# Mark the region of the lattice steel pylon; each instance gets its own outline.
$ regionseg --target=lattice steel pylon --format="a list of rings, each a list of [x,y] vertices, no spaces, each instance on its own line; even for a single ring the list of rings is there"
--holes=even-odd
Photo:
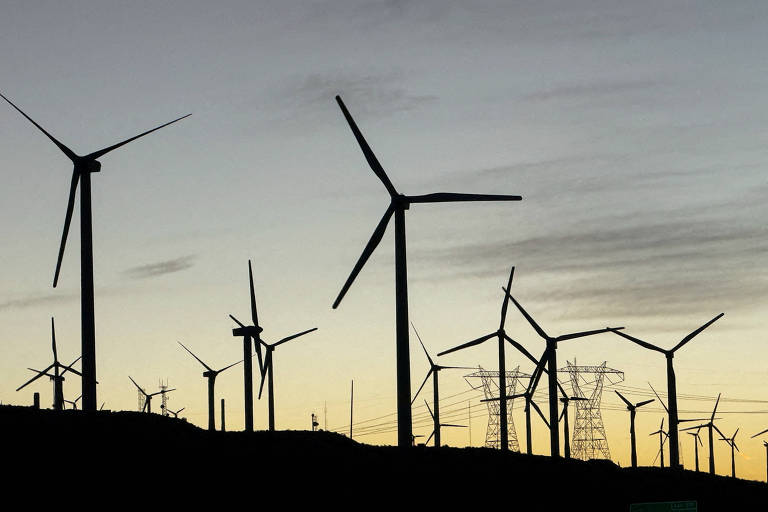
[[[168,405],[168,398],[167,394],[168,386],[168,382],[163,383],[161,379],[159,385],[161,392],[161,414],[164,416],[169,416],[168,408],[167,403]]]
[[[479,366],[477,372],[463,376],[472,389],[482,389],[486,399],[496,398],[500,397],[499,388],[499,372],[485,370]],[[486,435],[485,447],[500,449],[500,423],[499,419],[500,409],[499,400],[485,402],[489,413]],[[508,449],[515,452],[520,451],[512,414],[514,401],[509,399],[507,413]],[[506,372],[506,381],[507,387],[506,396],[514,395],[518,379],[529,378],[530,375],[519,372],[519,365],[515,370]],[[467,379],[481,379],[480,385],[475,385]]]
[[[580,401],[574,401],[576,412],[571,444],[571,454],[573,458],[584,460],[595,459],[610,459],[610,452],[606,434],[601,415],[600,407],[603,387],[606,376],[611,384],[615,384],[624,380],[624,372],[607,367],[605,362],[598,366],[577,366],[575,360],[573,364],[566,360],[566,367],[557,371],[562,372],[568,372],[574,396],[587,399]]]
[[[144,408],[144,404],[146,399],[144,395],[140,389],[138,391],[137,389],[138,399],[138,412],[143,412]]]

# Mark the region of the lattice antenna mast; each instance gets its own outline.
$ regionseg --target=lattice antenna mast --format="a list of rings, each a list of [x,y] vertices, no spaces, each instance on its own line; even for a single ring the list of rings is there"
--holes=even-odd
[[[499,396],[505,396],[500,393],[499,384],[499,372],[485,370],[478,365],[478,371],[464,376],[465,380],[471,388],[477,390],[482,389],[485,397],[488,410],[488,421],[486,435],[485,447],[499,449],[501,445],[501,423],[500,419],[501,411]],[[512,414],[514,400],[509,399],[507,410],[507,437],[508,449],[516,452],[520,451]],[[510,397],[514,395],[518,380],[531,377],[530,375],[520,372],[518,366],[514,371],[506,371],[506,396]],[[474,383],[470,379],[474,379]]]
[[[603,389],[606,377],[611,385],[624,381],[624,372],[607,367],[607,361],[597,366],[577,366],[575,359],[573,364],[567,361],[565,368],[558,370],[562,372],[569,372],[573,395],[585,399],[574,402],[576,413],[572,437],[572,457],[583,460],[596,459],[604,459],[611,460],[610,451],[600,409]]]
[[[167,393],[168,389],[168,380],[164,383],[161,378],[159,382],[159,387],[161,394],[161,414],[164,416],[169,416],[168,407],[168,397]]]

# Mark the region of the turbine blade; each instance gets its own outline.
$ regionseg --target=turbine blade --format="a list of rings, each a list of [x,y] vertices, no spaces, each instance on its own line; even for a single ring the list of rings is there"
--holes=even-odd
[[[764,429],[766,430],[761,431],[756,434],[750,437],[753,438],[754,438],[763,434],[767,432],[768,432],[768,429]]]
[[[34,371],[39,373],[34,377],[32,378],[16,389],[16,391],[18,391],[30,384],[39,378],[45,375],[47,371],[53,367],[53,365],[51,365],[42,371],[35,370],[30,368],[30,370]],[[50,374],[49,377],[51,377]]]
[[[73,171],[69,193],[67,208],[65,216],[65,221],[62,234],[53,283],[54,289],[57,285],[59,276],[69,230],[73,213],[76,192],[79,180],[79,172]]]
[[[654,399],[649,399],[635,404],[635,408],[637,408],[655,401]]]
[[[721,436],[725,438],[726,437],[725,434],[722,433],[716,425],[712,424],[712,426]]]
[[[719,392],[718,397],[710,419],[710,422],[713,422],[715,418],[716,411],[719,403],[719,400],[721,395]]]
[[[129,378],[134,384],[141,393],[145,395],[145,397],[149,396],[132,378],[132,377],[129,376]]]
[[[387,227],[388,222],[395,210],[394,206],[391,204],[386,211],[376,228],[349,276],[342,288],[333,304],[333,309],[336,309],[361,270],[382,239]]]
[[[81,357],[79,357],[68,366],[63,365],[59,364],[59,367],[64,368],[64,371],[59,375],[62,376],[68,371],[69,371],[81,377],[82,377],[82,374],[78,371],[71,367],[71,365],[78,361]]]
[[[545,416],[537,404],[532,400],[531,399],[530,403],[534,408],[543,421],[547,426],[547,427],[551,429],[552,428],[549,423]]]
[[[272,350],[268,350],[265,360],[263,369],[261,375],[261,380],[259,390],[258,399],[260,399],[263,391],[263,388],[267,373],[272,363]]]
[[[449,424],[442,424],[441,422],[440,426],[443,427],[463,428],[467,428],[467,425]]]
[[[78,159],[77,155],[67,147],[55,138],[24,112],[6,97],[0,93],[0,97],[1,97],[6,101],[27,119],[49,138],[73,163]]]
[[[213,371],[209,366],[193,353],[193,352],[180,342],[176,342],[182,347],[199,362],[209,371]]]
[[[615,392],[627,406],[627,407],[631,409],[635,407],[636,407],[625,398],[622,394],[615,390],[614,389]]]
[[[623,329],[623,327],[619,327],[617,328],[607,328],[580,332],[562,335],[557,337],[555,341],[561,341],[589,336],[593,335],[607,332],[611,331],[616,332],[619,330]]]
[[[450,193],[434,193],[430,194],[413,196],[407,196],[409,203],[430,203],[453,202],[466,202],[489,201],[518,201],[522,200],[522,196],[512,195],[482,194]]]
[[[398,193],[361,132],[339,95],[335,98],[355,137],[369,165],[373,171],[382,182],[387,189],[391,197],[396,197]]]
[[[562,421],[563,418],[565,414],[567,406],[564,406],[563,410],[560,415],[558,419],[558,422]]]
[[[440,356],[480,344],[484,342],[493,337],[498,335],[498,333],[494,332],[463,344],[445,351],[438,353],[438,356]]]
[[[537,359],[519,343],[510,337],[504,332],[504,338],[514,347],[524,355],[531,361],[535,364],[539,364],[539,360]]]
[[[680,431],[686,431],[696,429],[700,429],[708,426],[708,424],[702,424],[696,426],[688,427],[680,429]]]
[[[670,352],[674,352],[683,346],[700,333],[724,315],[724,313],[721,313],[715,317],[711,320],[692,332],[680,341],[675,347],[670,350]]]
[[[657,351],[665,354],[668,352],[661,348],[639,339],[632,336],[626,334],[614,329],[609,329],[614,333],[648,349]]]
[[[504,328],[509,299],[508,299],[506,294],[505,294],[502,305],[501,313],[500,317],[500,329]],[[513,279],[515,267],[512,265],[506,289],[510,290]]]
[[[253,325],[259,327],[258,319],[256,303],[251,262],[249,258],[248,263],[249,273],[250,295],[250,303]]]
[[[544,371],[545,371],[546,357],[548,353],[548,349],[545,349],[529,381],[529,385],[527,391],[529,393],[534,393],[537,386]]]
[[[424,402],[433,420],[434,420],[434,414],[432,410],[426,400],[424,400]]]
[[[434,371],[431,367],[422,383],[418,389],[411,402],[412,406],[419,394],[422,389],[433,372]]]
[[[246,326],[242,323],[232,315],[230,314],[229,313],[229,317],[234,321],[241,327],[243,328]]]
[[[239,364],[240,363],[244,361],[245,360],[240,360],[240,361],[233,363],[215,372],[217,373],[215,374],[219,374],[228,369]]]
[[[309,333],[317,330],[317,328],[313,328],[306,330],[289,336],[284,338],[273,344],[271,345],[274,347]]]
[[[414,332],[416,335],[430,364],[431,368],[435,366],[435,365],[428,352],[424,345],[422,340],[414,324],[411,321],[411,327],[413,328]]]
[[[516,300],[509,292],[508,289],[504,289],[507,295],[513,302],[526,319],[531,325],[534,329],[543,339],[547,340],[551,339],[546,333],[535,321],[528,313]]]
[[[430,436],[427,439],[424,444],[427,445],[434,435],[435,432],[433,428],[432,434],[431,432]]]
[[[87,155],[85,158],[95,160],[108,153],[124,145],[169,125],[191,116],[191,113],[161,125],[135,136],[113,145]]]
[[[54,319],[55,318],[51,317],[52,340],[52,347],[54,358],[54,364],[58,362],[57,353],[56,341],[55,334],[55,328]]]
[[[650,383],[650,382],[648,383],[652,390],[654,394],[662,405],[667,413],[669,413],[669,411],[667,407],[661,399],[658,394]]]

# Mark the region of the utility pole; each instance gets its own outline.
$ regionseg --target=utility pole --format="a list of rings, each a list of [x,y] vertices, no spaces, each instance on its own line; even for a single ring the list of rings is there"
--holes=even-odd
[[[225,420],[225,400],[223,397],[221,400],[221,431],[224,432],[226,431]]]
[[[353,412],[354,390],[354,380],[352,380],[351,383],[351,388],[350,411],[350,423],[349,436],[351,440],[353,437]]]

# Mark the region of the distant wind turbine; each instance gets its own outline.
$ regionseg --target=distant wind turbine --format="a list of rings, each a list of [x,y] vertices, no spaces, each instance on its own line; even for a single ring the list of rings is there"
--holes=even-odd
[[[521,196],[503,195],[449,193],[436,193],[423,195],[407,196],[398,192],[392,183],[347,109],[340,96],[336,96],[336,100],[354,135],[370,167],[386,188],[390,196],[390,204],[333,304],[333,309],[337,308],[357,276],[382,239],[391,217],[395,216],[395,276],[396,298],[396,348],[398,435],[398,446],[404,447],[412,446],[411,396],[409,348],[407,275],[405,218],[405,213],[412,204],[475,201],[520,201]]]
[[[736,436],[740,428],[737,428],[733,435],[730,438],[723,435],[721,436],[720,440],[727,442],[731,449],[731,455],[732,477],[734,478],[736,477],[735,472],[735,450],[740,451],[738,447],[735,442]]]
[[[424,402],[431,417],[435,425],[432,432],[425,441],[424,444],[426,447],[434,435],[436,439],[437,433],[441,427],[452,428],[466,428],[466,425],[450,424],[439,423],[439,420],[436,415],[432,410],[426,400]],[[440,447],[436,440],[435,447]]]
[[[153,393],[149,394],[142,388],[129,376],[129,378],[140,392],[141,392],[145,399],[141,412],[151,413],[151,399],[155,396],[163,394],[168,393],[175,390],[175,388],[166,390],[166,389]]]
[[[766,468],[767,482],[768,480],[768,442],[764,441],[763,442],[764,446],[766,449]],[[753,438],[757,437],[766,433],[768,433],[768,429],[766,429],[750,437]]]
[[[659,435],[659,443],[660,447],[656,457],[654,459],[653,464],[656,460],[660,455],[660,467],[663,468],[665,467],[664,457],[663,446],[669,437],[668,433],[663,430],[664,420],[663,417],[661,423],[659,430],[651,433],[650,436]]]
[[[615,390],[616,393],[626,405],[627,409],[630,413],[630,430],[631,452],[631,463],[633,468],[637,467],[636,437],[635,430],[635,423],[636,409],[642,406],[650,403],[654,401],[654,399],[645,400],[635,404],[633,404],[626,399],[622,394]]]
[[[108,147],[80,157],[55,138],[6,97],[0,94],[8,103],[41,131],[70,159],[74,166],[70,186],[68,203],[53,283],[53,288],[57,286],[63,256],[73,213],[76,191],[80,181],[81,279],[82,379],[83,411],[95,411],[97,407],[96,390],[95,326],[94,309],[93,260],[91,191],[91,174],[101,170],[101,164],[98,159],[110,152],[137,139],[187,117],[191,114],[179,118]]]
[[[669,418],[670,454],[670,466],[674,468],[680,467],[679,458],[678,423],[678,413],[676,389],[676,379],[673,364],[673,359],[676,352],[700,333],[724,315],[724,313],[720,313],[711,320],[692,332],[686,336],[676,345],[671,349],[667,350],[642,340],[618,331],[615,329],[610,329],[616,334],[637,344],[647,349],[659,352],[665,355],[667,363],[667,391],[669,403],[668,414]]]
[[[714,423],[715,417],[721,394],[718,394],[717,400],[711,416],[708,422],[700,425],[681,429],[684,431],[706,427],[708,431],[709,465],[709,474],[715,474],[714,447],[714,442],[713,429],[716,430],[723,438],[725,436]]]
[[[687,434],[694,437],[694,443],[695,465],[695,471],[698,472],[700,471],[699,462],[699,454],[698,449],[699,445],[703,446],[703,442],[701,441],[700,434],[700,427],[694,432],[687,432]]]
[[[206,372],[203,372],[203,377],[207,378],[208,382],[208,428],[211,432],[215,430],[215,380],[218,375],[224,371],[242,362],[242,360],[231,364],[218,370],[214,370],[199,358],[189,349],[184,345],[182,343],[178,342],[187,352],[206,368]]]

